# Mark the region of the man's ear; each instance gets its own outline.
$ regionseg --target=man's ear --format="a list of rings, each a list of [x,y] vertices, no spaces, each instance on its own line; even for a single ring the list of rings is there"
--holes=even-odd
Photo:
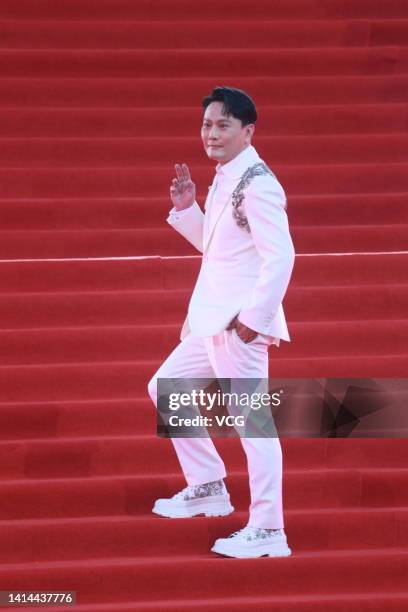
[[[248,135],[251,139],[255,131],[255,124],[248,124],[246,127],[247,133],[247,137]]]

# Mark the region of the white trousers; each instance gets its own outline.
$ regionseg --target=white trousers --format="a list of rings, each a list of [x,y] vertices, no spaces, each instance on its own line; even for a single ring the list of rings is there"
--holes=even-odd
[[[214,336],[202,338],[188,334],[161,365],[149,382],[148,391],[153,402],[157,407],[157,378],[268,378],[268,340],[259,334],[251,343],[244,343],[234,329],[229,331],[225,330]],[[248,524],[255,527],[279,529],[284,527],[282,504],[282,453],[279,437],[262,438],[240,437],[247,459],[251,499]],[[225,467],[210,437],[200,438],[171,438],[182,469],[188,485],[199,485],[227,477]]]

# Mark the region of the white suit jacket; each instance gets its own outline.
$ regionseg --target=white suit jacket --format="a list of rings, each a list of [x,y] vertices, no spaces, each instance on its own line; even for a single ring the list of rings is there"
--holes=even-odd
[[[271,174],[256,175],[243,191],[245,195],[243,209],[249,224],[250,232],[239,226],[233,215],[232,194],[246,168],[263,161],[251,144],[229,162],[216,167],[217,174],[207,196],[204,215],[196,201],[189,208],[182,211],[171,210],[167,222],[203,254],[201,267],[180,335],[181,341],[190,331],[194,335],[202,337],[215,335],[224,330],[237,314],[242,323],[279,345],[279,339],[290,341],[282,304],[294,265],[295,253],[289,230],[285,207],[286,199],[285,192],[275,176]],[[229,179],[227,190],[217,189],[217,178],[220,170]]]

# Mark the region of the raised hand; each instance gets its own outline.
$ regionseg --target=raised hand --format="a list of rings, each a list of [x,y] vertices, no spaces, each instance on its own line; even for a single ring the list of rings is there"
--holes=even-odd
[[[178,210],[183,210],[189,207],[194,203],[196,195],[196,190],[195,185],[191,179],[190,173],[187,164],[183,163],[182,165],[175,163],[175,167],[177,178],[173,178],[170,188],[170,194],[173,205]]]

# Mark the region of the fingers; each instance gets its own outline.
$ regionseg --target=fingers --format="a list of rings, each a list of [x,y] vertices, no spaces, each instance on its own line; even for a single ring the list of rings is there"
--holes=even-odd
[[[248,343],[252,341],[253,339],[257,337],[258,333],[239,321],[239,319],[237,316],[237,333],[240,338],[243,342]]]
[[[182,169],[184,173],[185,180],[191,180],[191,178],[188,166],[186,165],[188,164],[183,163],[182,165]]]
[[[256,338],[258,334],[253,334],[255,333],[248,334],[244,332],[239,331],[238,327],[237,329],[237,334],[242,341],[247,344]]]
[[[181,181],[185,179],[184,178],[183,171],[180,165],[181,164],[175,164],[175,168],[178,179],[179,180]]]
[[[177,176],[180,181],[186,181],[191,180],[189,169],[187,165],[188,164],[183,163],[182,165],[178,164],[175,164],[175,168]]]
[[[177,192],[179,188],[179,184],[178,179],[174,178],[172,180],[172,184],[170,187],[170,191],[172,194],[177,193]]]
[[[174,166],[177,176],[177,178],[172,178],[172,184],[170,187],[170,192],[173,196],[178,193],[181,194],[187,189],[191,189],[193,185],[191,179],[189,170],[187,164],[183,163],[182,165],[176,163]]]

